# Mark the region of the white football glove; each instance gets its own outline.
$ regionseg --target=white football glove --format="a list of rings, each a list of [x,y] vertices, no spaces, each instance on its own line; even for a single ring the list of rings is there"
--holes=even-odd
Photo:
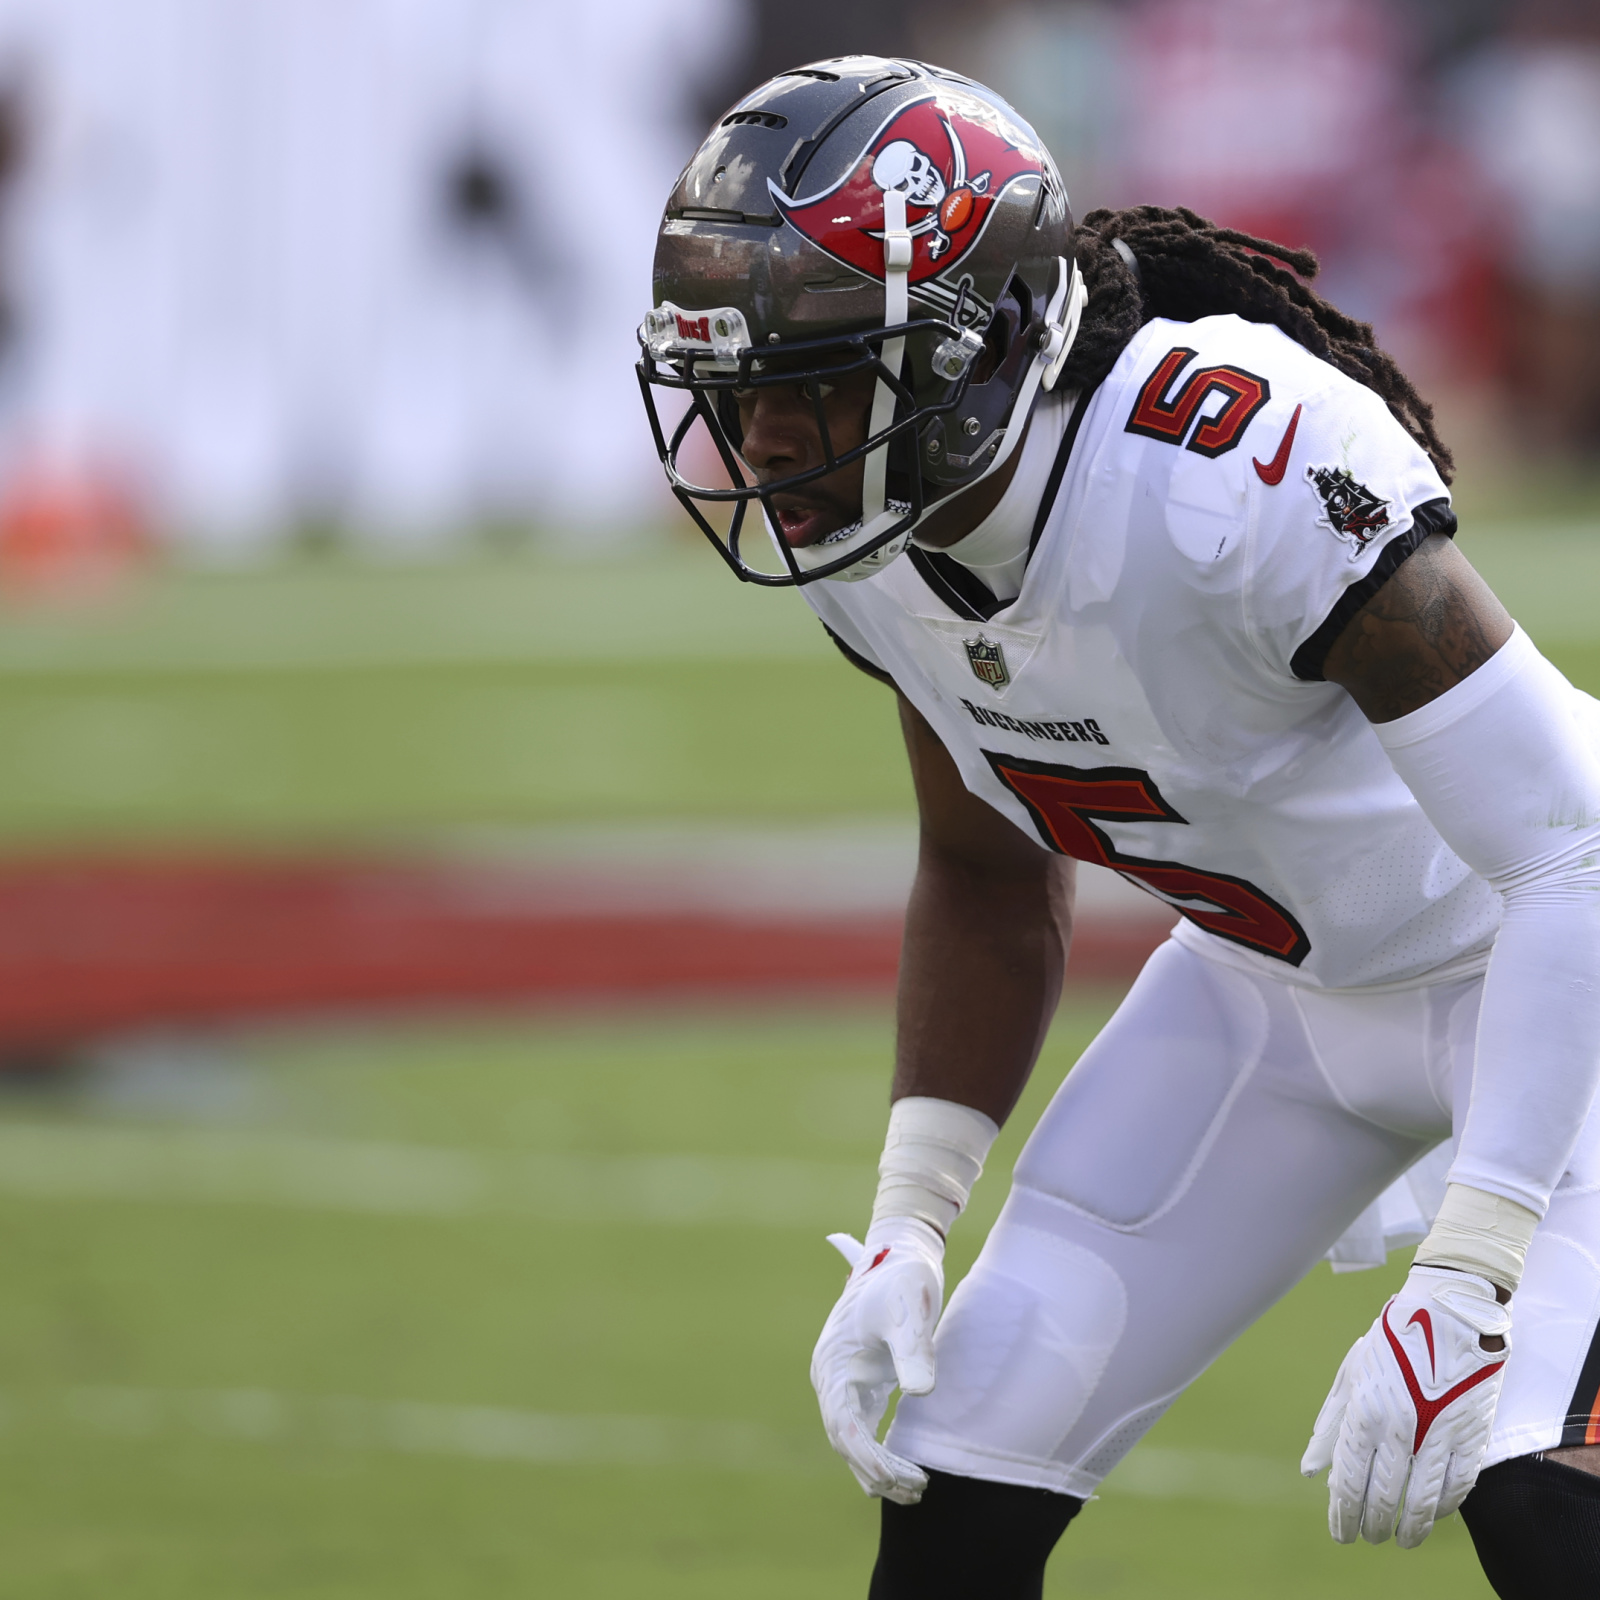
[[[943,1240],[929,1224],[911,1218],[890,1217],[875,1224],[863,1245],[845,1233],[827,1236],[852,1267],[845,1289],[827,1320],[812,1356],[811,1377],[830,1444],[845,1460],[866,1493],[909,1505],[919,1501],[928,1481],[924,1470],[890,1452],[877,1439],[877,1432],[896,1384],[907,1394],[927,1394],[934,1386],[933,1330],[943,1306]]]
[[[1318,1417],[1300,1469],[1308,1477],[1329,1466],[1330,1531],[1337,1542],[1352,1543],[1358,1532],[1371,1543],[1381,1543],[1393,1534],[1401,1547],[1415,1547],[1428,1535],[1436,1519],[1454,1512],[1475,1482],[1489,1438],[1510,1340],[1511,1316],[1486,1278],[1442,1268],[1413,1266],[1402,1288],[1346,1357]],[[1480,1337],[1503,1336],[1504,1350],[1483,1350]]]

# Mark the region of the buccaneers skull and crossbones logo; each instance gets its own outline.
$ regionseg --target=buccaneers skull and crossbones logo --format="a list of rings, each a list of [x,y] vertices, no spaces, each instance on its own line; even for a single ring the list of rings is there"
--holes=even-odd
[[[905,194],[913,251],[910,281],[915,284],[952,268],[978,239],[995,201],[1009,185],[1029,178],[1049,186],[1052,203],[1061,188],[1048,159],[1040,149],[1017,147],[1001,134],[999,121],[976,99],[943,92],[900,108],[881,124],[844,177],[817,193],[791,198],[769,181],[772,196],[783,218],[832,257],[871,277],[883,279],[883,195],[893,189]]]
[[[927,216],[909,226],[913,237],[929,234],[928,255],[936,261],[951,248],[950,230],[959,232],[972,216],[977,198],[987,194],[992,174],[987,170],[968,177],[965,171],[965,152],[955,129],[946,121],[955,170],[954,186],[948,185],[932,158],[906,139],[896,139],[882,149],[873,162],[872,179],[881,191],[899,190],[906,194],[908,206],[930,208]]]

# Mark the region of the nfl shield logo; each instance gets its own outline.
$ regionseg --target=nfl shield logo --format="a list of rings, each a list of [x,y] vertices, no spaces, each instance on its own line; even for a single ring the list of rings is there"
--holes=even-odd
[[[1010,680],[1001,644],[989,640],[980,632],[976,637],[964,640],[964,647],[973,672],[977,678],[996,689],[1004,688]]]

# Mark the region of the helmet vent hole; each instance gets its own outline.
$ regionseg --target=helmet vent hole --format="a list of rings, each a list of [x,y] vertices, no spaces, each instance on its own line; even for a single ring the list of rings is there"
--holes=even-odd
[[[837,82],[840,78],[839,74],[813,67],[808,67],[797,69],[792,69],[780,75],[787,77],[805,77],[827,82]]]
[[[723,119],[721,126],[726,127],[738,125],[765,127],[771,129],[780,129],[787,126],[787,117],[774,113],[751,110],[733,112]]]

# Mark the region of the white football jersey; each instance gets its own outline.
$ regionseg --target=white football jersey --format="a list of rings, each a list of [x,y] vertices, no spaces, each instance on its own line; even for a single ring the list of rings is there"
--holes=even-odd
[[[1323,656],[1344,625],[1424,536],[1454,529],[1445,484],[1379,398],[1271,327],[1224,315],[1187,323],[1156,319],[1141,330],[1069,428],[1019,595],[996,610],[953,559],[914,549],[872,579],[810,584],[802,592],[843,645],[888,675],[935,729],[972,790],[1049,848],[1109,867],[1183,913],[1177,938],[1201,952],[1322,988],[1405,983],[1482,963],[1498,922],[1498,898],[1443,842],[1400,779],[1352,698],[1320,677]]]

